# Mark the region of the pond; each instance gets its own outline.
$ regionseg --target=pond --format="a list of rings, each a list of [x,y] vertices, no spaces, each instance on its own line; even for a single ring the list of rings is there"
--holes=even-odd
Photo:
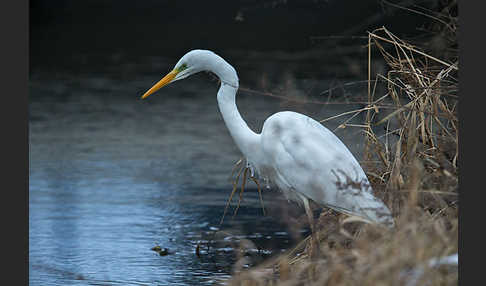
[[[130,62],[116,67],[105,67],[95,71],[62,71],[51,68],[36,68],[31,71],[29,103],[29,277],[31,285],[209,285],[231,276],[236,258],[235,248],[244,240],[252,241],[247,267],[290,248],[308,232],[303,209],[286,201],[278,191],[263,188],[264,215],[255,184],[249,182],[237,214],[232,216],[237,203],[234,199],[222,226],[220,222],[232,187],[230,177],[233,166],[241,157],[224,124],[216,103],[217,82],[204,73],[168,86],[146,100],[139,100],[140,95],[162,76],[175,62],[162,59],[152,59],[141,63]],[[240,111],[250,127],[259,132],[265,118],[280,110],[292,110],[304,113],[320,120],[358,107],[351,105],[315,105],[297,104],[278,98],[240,91],[237,100]],[[311,84],[317,92],[329,88],[330,82],[287,77],[287,86],[291,86],[294,97],[303,96]],[[358,154],[362,143],[360,129],[346,128],[335,133],[349,146],[353,153]],[[168,250],[168,255],[160,255],[150,249],[157,245]],[[331,130],[336,129],[340,120],[325,123]]]

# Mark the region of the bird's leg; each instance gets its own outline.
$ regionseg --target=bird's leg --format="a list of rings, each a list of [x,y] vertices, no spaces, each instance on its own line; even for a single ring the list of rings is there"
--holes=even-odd
[[[304,206],[309,222],[311,229],[311,242],[312,240],[311,247],[311,258],[315,258],[320,252],[318,236],[318,234],[315,226],[313,214],[311,210],[309,205],[309,201],[307,197],[300,195],[301,198],[304,204]]]
[[[248,161],[248,159],[246,163],[246,168],[250,170],[250,177],[253,178],[255,176],[255,172],[253,167]]]

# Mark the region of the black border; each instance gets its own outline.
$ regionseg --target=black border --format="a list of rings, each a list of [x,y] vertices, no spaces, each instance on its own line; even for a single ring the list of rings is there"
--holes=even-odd
[[[28,47],[29,1],[2,1],[0,7],[0,33],[2,40],[0,46],[1,85],[3,136],[2,145],[3,149],[2,196],[2,207],[4,220],[2,237],[8,239],[2,241],[3,249],[8,254],[3,256],[6,265],[2,273],[6,274],[1,280],[15,282],[7,284],[28,285],[28,270],[29,244],[28,235],[29,231],[28,208],[29,151],[28,144],[28,76],[29,62]]]
[[[484,27],[485,21],[484,13],[486,6],[484,1],[476,1],[458,0],[459,28],[458,32],[459,54],[459,92],[460,96],[459,109],[460,126],[459,139],[459,199],[460,203],[459,212],[459,285],[472,285],[484,279],[480,269],[483,265],[484,253],[480,248],[484,243],[483,226],[484,212],[484,200],[480,198],[484,192],[484,169],[482,165],[474,163],[472,158],[479,156],[484,150],[484,127],[483,110],[484,106],[482,98],[486,96],[484,91],[485,87],[485,47],[484,43],[485,33]]]

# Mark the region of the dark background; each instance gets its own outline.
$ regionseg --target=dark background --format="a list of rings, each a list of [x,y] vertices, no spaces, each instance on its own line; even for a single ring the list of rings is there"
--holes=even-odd
[[[319,40],[313,37],[333,36],[331,37],[367,36],[366,32],[384,26],[400,37],[411,38],[421,34],[420,28],[427,27],[432,19],[396,7],[380,0],[342,1],[333,0],[321,1],[310,0],[266,1],[247,0],[231,1],[222,0],[206,1],[153,0],[137,1],[91,0],[78,1],[72,0],[62,1],[32,0],[30,4],[30,67],[60,65],[78,65],[74,55],[87,54],[100,56],[94,62],[102,60],[103,56],[116,54],[125,57],[161,56],[178,58],[188,51],[195,48],[210,49],[221,54],[228,50],[249,51],[274,51],[297,52],[315,49],[345,47],[350,45],[349,38]],[[427,1],[393,1],[393,3],[412,8],[416,5],[436,11],[442,1],[429,0]],[[354,39],[351,44],[366,44],[367,39]]]

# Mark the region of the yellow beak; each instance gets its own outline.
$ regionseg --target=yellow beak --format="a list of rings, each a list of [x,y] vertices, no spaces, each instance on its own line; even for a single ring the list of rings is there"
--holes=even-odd
[[[142,99],[144,99],[164,86],[170,83],[175,77],[178,73],[178,71],[177,70],[173,70],[164,77],[157,83],[148,90],[141,98]]]

